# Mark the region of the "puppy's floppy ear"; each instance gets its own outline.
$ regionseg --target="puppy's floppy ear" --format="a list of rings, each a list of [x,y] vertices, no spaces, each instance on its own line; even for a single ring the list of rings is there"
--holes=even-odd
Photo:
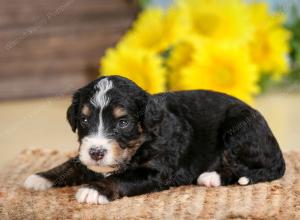
[[[162,137],[166,141],[170,141],[176,143],[182,143],[181,137],[185,135],[186,131],[190,130],[189,125],[179,119],[176,115],[179,114],[170,104],[166,100],[166,96],[160,96],[158,97],[152,97],[149,99],[146,107],[144,123],[145,131],[153,137]]]
[[[147,93],[143,91],[143,92],[137,95],[136,94],[135,101],[135,102],[138,108],[138,116],[141,121],[143,121],[146,107],[148,101],[149,95],[148,93],[147,95]]]
[[[155,134],[157,134],[158,133],[161,126],[160,125],[163,120],[164,116],[164,105],[159,98],[156,98],[150,97],[148,100],[145,110],[143,123],[145,127],[148,132],[152,132]]]
[[[161,121],[163,116],[162,106],[161,105],[160,101],[155,98],[150,97],[148,101],[145,110],[145,120],[152,125],[153,124],[155,124]]]
[[[67,111],[67,119],[71,127],[73,132],[75,132],[77,128],[78,112],[79,105],[80,101],[80,92],[79,90],[73,94],[72,103],[69,107]]]

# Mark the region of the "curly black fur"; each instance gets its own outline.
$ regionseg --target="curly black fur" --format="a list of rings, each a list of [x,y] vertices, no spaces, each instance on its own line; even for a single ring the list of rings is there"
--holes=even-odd
[[[114,131],[112,136],[119,142],[122,147],[126,148],[129,141],[141,135],[145,136],[144,141],[129,161],[121,165],[118,171],[106,177],[89,170],[77,157],[49,171],[37,173],[53,182],[55,186],[87,184],[112,200],[126,196],[132,196],[167,189],[172,186],[195,184],[200,174],[204,172],[215,171],[220,175],[222,185],[236,184],[240,177],[247,177],[251,183],[275,180],[283,176],[285,171],[285,163],[277,142],[269,127],[261,114],[256,110],[236,98],[220,93],[205,90],[173,92],[151,95],[144,91],[130,80],[117,76],[105,77],[113,82],[113,89],[107,92],[111,102],[108,109],[121,104],[128,112],[132,121],[132,128],[125,132],[119,132],[114,128],[107,128],[108,132]],[[73,101],[66,115],[73,131],[78,130],[79,142],[89,133],[89,129],[81,126],[79,113],[82,105],[88,102],[95,92],[95,86],[103,77],[94,81],[74,94]],[[142,129],[142,135],[135,128],[139,122]],[[110,124],[111,119],[107,116],[104,123]],[[100,122],[95,118],[92,123],[96,124]]]

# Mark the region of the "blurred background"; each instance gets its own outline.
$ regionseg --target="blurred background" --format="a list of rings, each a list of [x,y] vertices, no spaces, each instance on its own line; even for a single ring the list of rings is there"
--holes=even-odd
[[[22,150],[28,148],[48,148],[66,151],[78,149],[77,137],[71,130],[66,120],[66,111],[74,91],[100,75],[120,74],[131,79],[151,93],[173,90],[196,89],[209,89],[224,92],[238,97],[261,111],[268,121],[283,150],[300,149],[300,2],[296,0],[274,0],[262,1],[240,0],[114,0],[70,0],[34,1],[0,0],[0,122],[0,167],[11,160]]]

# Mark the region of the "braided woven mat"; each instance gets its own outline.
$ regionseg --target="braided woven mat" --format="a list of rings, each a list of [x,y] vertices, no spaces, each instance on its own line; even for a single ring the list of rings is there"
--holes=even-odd
[[[220,219],[300,219],[300,152],[293,152],[285,153],[285,157],[287,165],[287,170],[283,179],[268,183],[263,183],[246,186],[236,186],[212,188],[208,188],[196,186],[186,186],[174,188],[166,191],[128,198],[124,198],[105,205],[96,205],[80,204],[76,202],[74,195],[78,187],[68,187],[37,192],[25,190],[22,187],[24,180],[29,174],[50,168],[63,162],[70,156],[53,150],[26,150],[20,154],[17,158],[4,169],[0,171],[0,220],[11,219],[145,219]]]

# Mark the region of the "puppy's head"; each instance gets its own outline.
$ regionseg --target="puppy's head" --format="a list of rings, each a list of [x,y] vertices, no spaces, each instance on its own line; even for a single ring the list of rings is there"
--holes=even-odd
[[[91,169],[98,172],[109,172],[118,169],[123,165],[129,162],[132,157],[144,141],[143,126],[143,120],[146,103],[149,95],[130,80],[116,76],[102,77],[92,82],[88,85],[78,90],[73,97],[72,103],[67,112],[67,118],[74,132],[77,130],[80,145],[79,150],[79,157],[82,163]]]

